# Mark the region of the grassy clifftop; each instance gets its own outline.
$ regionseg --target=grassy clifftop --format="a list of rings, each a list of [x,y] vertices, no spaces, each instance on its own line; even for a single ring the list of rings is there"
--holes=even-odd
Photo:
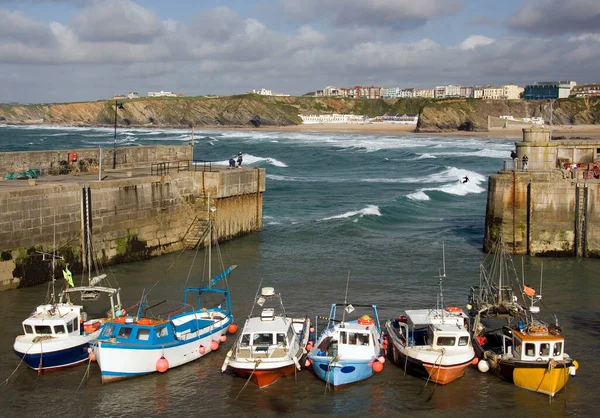
[[[214,98],[198,97],[172,98],[146,98],[118,101],[124,105],[117,113],[118,125],[186,127],[192,124],[198,126],[239,126],[252,125],[252,121],[258,121],[265,126],[282,126],[302,123],[299,114],[345,113],[375,116],[390,112],[399,113],[418,113],[425,102],[421,100],[388,101],[384,100],[357,100],[334,98],[292,97],[276,97],[249,94],[245,95]],[[115,101],[99,101],[78,103],[0,106],[0,123],[35,123],[77,125],[114,125]]]
[[[550,120],[551,105],[550,101],[498,100],[482,100],[469,99],[463,100],[431,102],[425,105],[421,110],[419,119],[418,130],[425,132],[435,132],[461,129],[479,131],[487,131],[487,116],[499,117],[505,115],[510,115],[516,118],[533,117],[542,117],[546,122]],[[600,124],[600,96],[588,99],[574,98],[555,100],[552,105],[552,120],[554,124],[568,125],[591,124]]]

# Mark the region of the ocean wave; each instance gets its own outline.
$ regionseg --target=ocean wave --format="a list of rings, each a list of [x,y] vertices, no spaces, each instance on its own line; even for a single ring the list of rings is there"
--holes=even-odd
[[[425,192],[421,191],[416,191],[405,196],[408,198],[415,201],[426,201],[430,200],[430,198]]]
[[[414,160],[429,159],[434,159],[438,158],[434,155],[426,153],[420,155],[415,158],[414,159]]]
[[[374,205],[369,205],[362,209],[355,211],[350,211],[342,214],[324,218],[320,221],[325,221],[329,220],[350,218],[358,215],[357,219],[367,215],[374,216],[381,216],[381,213],[379,207]]]
[[[470,194],[479,194],[487,190],[479,185],[487,181],[486,177],[474,171],[452,167],[448,167],[443,173],[428,176],[427,180],[422,180],[422,182],[439,183],[446,182],[451,179],[451,182],[438,187],[421,188],[412,193],[405,196],[412,200],[429,200],[430,198],[426,192],[436,191],[458,196],[464,196]],[[462,182],[465,177],[468,177],[469,181],[465,183]]]
[[[278,167],[284,168],[288,166],[283,162],[271,157],[264,157],[254,156],[250,154],[243,154],[243,165],[252,165],[260,163],[264,163]],[[223,161],[217,162],[215,164],[229,165],[228,159]],[[233,158],[237,160],[237,157],[231,157]],[[294,181],[293,179],[289,181]]]

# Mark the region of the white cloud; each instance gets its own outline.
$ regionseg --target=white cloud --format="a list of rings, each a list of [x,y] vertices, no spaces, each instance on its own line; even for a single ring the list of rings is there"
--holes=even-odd
[[[600,42],[600,33],[585,33],[575,36],[573,36],[569,37],[568,41],[571,42],[580,42],[591,41]]]
[[[474,35],[467,38],[459,44],[459,48],[463,50],[471,50],[476,48],[480,46],[484,46],[489,45],[495,42],[495,39],[487,37],[483,35]]]

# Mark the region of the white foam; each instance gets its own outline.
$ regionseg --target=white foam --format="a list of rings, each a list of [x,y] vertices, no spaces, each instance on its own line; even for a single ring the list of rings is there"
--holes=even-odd
[[[263,162],[274,166],[283,168],[288,167],[286,164],[274,158],[268,157],[262,157],[254,156],[250,154],[243,154],[243,165],[251,165],[261,163]],[[216,164],[229,165],[228,159],[223,161],[214,163]],[[236,161],[237,165],[237,156],[232,156]],[[289,181],[295,181],[294,179]]]
[[[411,200],[420,201],[426,201],[430,200],[429,196],[424,192],[422,191],[418,191],[409,194],[405,196]]]
[[[378,206],[373,205],[369,205],[361,210],[347,212],[340,215],[337,215],[320,219],[323,221],[337,219],[343,219],[353,217],[358,215],[359,219],[366,215],[377,216],[381,216],[380,210]]]

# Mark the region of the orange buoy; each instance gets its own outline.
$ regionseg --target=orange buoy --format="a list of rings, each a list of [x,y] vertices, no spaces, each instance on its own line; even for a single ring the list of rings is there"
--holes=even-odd
[[[374,361],[372,367],[375,372],[377,372],[377,373],[382,371],[384,366],[382,365],[384,364],[378,361]]]
[[[210,342],[209,346],[212,351],[214,351],[218,349],[219,347],[219,342],[215,340],[214,340]]]
[[[94,362],[97,360],[95,353],[92,351],[89,355],[89,359]]]
[[[472,361],[471,360],[471,364],[476,365],[477,365],[479,361],[478,357],[474,357]]]
[[[310,367],[312,363],[310,359],[307,358],[305,362],[305,366],[306,368]]]
[[[235,334],[238,330],[238,325],[232,322],[228,328],[228,332],[231,334]]]
[[[227,338],[226,335],[221,335],[219,339],[222,343],[226,342]]]
[[[158,372],[163,373],[167,371],[169,367],[169,364],[167,359],[163,356],[160,356],[162,357],[157,361],[156,365],[156,369]]]
[[[206,350],[206,348],[202,345],[200,345],[198,349],[198,350],[201,355],[205,354]]]
[[[459,307],[453,306],[449,306],[444,309],[448,312],[451,312],[458,313],[462,312],[462,309]]]
[[[384,364],[386,360],[384,356],[379,356],[377,360],[379,362],[383,364]]]

